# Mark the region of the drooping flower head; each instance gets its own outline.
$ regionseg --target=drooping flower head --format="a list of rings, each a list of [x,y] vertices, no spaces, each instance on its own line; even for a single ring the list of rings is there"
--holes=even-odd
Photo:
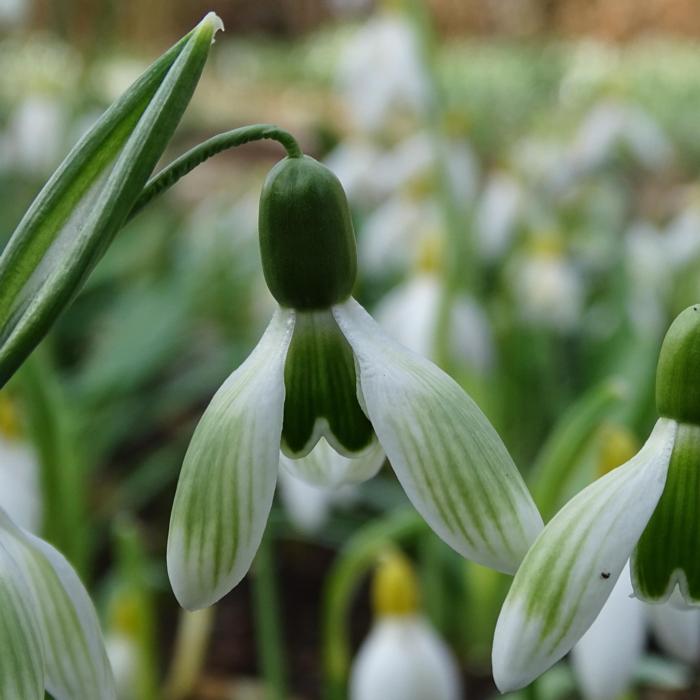
[[[550,521],[531,548],[518,571],[500,615],[494,639],[493,672],[497,684],[503,692],[528,684],[571,649],[598,615],[630,557],[632,586],[636,597],[654,603],[666,602],[672,595],[680,596],[687,605],[700,605],[700,558],[698,552],[700,529],[700,304],[684,310],[670,327],[663,344],[658,365],[656,401],[660,417],[645,445],[635,456],[579,493]]]
[[[272,503],[281,453],[287,457],[286,467],[306,479],[336,483],[367,480],[377,472],[387,457],[410,500],[436,533],[462,555],[503,571],[514,571],[540,529],[542,520],[502,441],[481,411],[456,383],[433,364],[392,341],[351,296],[357,267],[354,231],[345,195],[337,178],[322,165],[308,156],[288,156],[272,169],[262,191],[259,216],[260,246],[265,279],[279,306],[255,350],[219,389],[198,425],[186,455],[175,498],[168,542],[168,569],[175,594],[184,607],[197,608],[212,604],[236,585],[247,572],[260,541]],[[318,460],[313,452],[328,446],[344,460]]]
[[[408,560],[397,552],[390,552],[377,568],[372,584],[372,599],[375,616],[373,628],[360,647],[351,671],[349,694],[350,700],[454,700],[463,697],[458,666],[450,650],[419,610],[419,591],[415,574]]]
[[[14,524],[4,510],[0,507],[0,649],[0,697],[27,700],[43,700],[47,689],[56,700],[115,700],[115,686],[96,614],[87,592],[73,569],[63,556],[49,544]]]

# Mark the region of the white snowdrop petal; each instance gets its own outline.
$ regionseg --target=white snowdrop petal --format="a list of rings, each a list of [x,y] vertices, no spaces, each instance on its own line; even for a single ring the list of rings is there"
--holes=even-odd
[[[670,600],[663,603],[649,605],[647,609],[653,634],[660,647],[669,655],[681,661],[695,665],[700,661],[700,608],[685,606],[679,591],[675,590]]]
[[[247,359],[226,381],[214,396],[196,429],[184,460],[171,517],[167,554],[168,570],[174,592],[182,606],[188,609],[202,608],[212,604],[233,588],[247,572],[260,543],[271,507],[277,477],[285,391],[284,384],[284,364],[294,325],[294,311],[278,309],[258,345]]]
[[[646,606],[639,600],[631,596],[632,590],[628,565],[627,564],[598,616],[572,651],[573,668],[585,700],[617,700],[630,686],[644,648],[646,627]]]
[[[350,457],[338,453],[328,442],[325,438],[321,437],[309,454],[301,458],[295,459],[290,458],[280,452],[280,466],[290,474],[312,486],[335,488],[345,485],[360,483],[374,477],[382,466],[385,460],[384,452],[376,438],[363,450]]]
[[[357,302],[351,299],[333,310],[337,322],[353,349],[359,371],[358,397],[371,421],[379,441],[410,500],[435,532],[463,556],[505,572],[514,572],[542,526],[541,518],[523,481],[498,435],[481,411],[456,382],[429,361],[409,351],[388,337]]]
[[[25,583],[24,599],[31,604],[35,623],[40,634],[45,662],[45,688],[58,700],[114,700],[115,686],[96,613],[89,596],[74,570],[62,555],[49,544],[31,534],[16,527],[4,512],[0,511],[0,545],[14,559]]]
[[[588,628],[601,610],[656,506],[663,490],[677,427],[673,420],[660,419],[643,448],[633,459],[596,481],[571,500],[546,527],[528,553],[517,573],[498,619],[493,646],[493,674],[497,685],[502,692],[525,686],[567,653]]]

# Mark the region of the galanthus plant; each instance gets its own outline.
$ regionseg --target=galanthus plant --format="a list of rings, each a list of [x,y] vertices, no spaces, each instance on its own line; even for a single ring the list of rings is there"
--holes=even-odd
[[[660,417],[645,445],[632,459],[590,485],[570,501],[542,531],[517,572],[497,623],[493,649],[493,674],[501,692],[525,686],[571,649],[598,615],[631,556],[631,584],[637,598],[654,603],[664,602],[674,595],[687,605],[700,605],[700,560],[697,555],[697,543],[700,537],[700,504],[697,499],[700,467],[700,304],[684,310],[670,327],[662,346],[657,370],[656,401]]]
[[[333,482],[369,479],[380,467],[386,455],[411,502],[437,534],[462,555],[502,571],[514,572],[543,523],[518,471],[494,428],[467,394],[439,368],[390,339],[351,295],[356,275],[355,236],[344,191],[336,177],[326,167],[291,146],[289,156],[272,168],[262,191],[259,215],[260,248],[266,283],[279,306],[257,347],[217,392],[198,425],[185,458],[172,511],[167,554],[170,579],[179,602],[188,609],[212,604],[235,586],[247,572],[261,540],[273,498],[281,453],[288,457],[287,468]],[[326,475],[313,450],[326,449],[323,440],[343,458],[341,479],[337,461],[325,460],[334,473]]]
[[[0,697],[9,699],[42,700],[47,689],[56,700],[112,700],[115,696],[115,686],[96,614],[87,592],[73,569],[63,556],[49,544],[15,525],[4,510],[0,509],[0,635],[3,644],[0,659]]]
[[[456,700],[463,697],[458,664],[450,650],[420,611],[418,583],[412,567],[406,558],[397,552],[389,552],[379,565],[372,582],[372,597],[375,619],[372,629],[360,647],[351,671],[349,694],[350,700]]]

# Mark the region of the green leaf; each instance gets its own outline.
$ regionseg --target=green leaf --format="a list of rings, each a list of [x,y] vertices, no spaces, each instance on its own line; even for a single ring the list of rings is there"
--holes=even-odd
[[[566,496],[567,488],[575,475],[576,468],[587,448],[595,438],[602,424],[620,404],[626,394],[626,387],[618,380],[607,380],[591,389],[568,409],[554,427],[538,455],[529,478],[529,482],[534,499],[545,521],[551,518]]]
[[[4,384],[48,331],[60,312],[68,305],[126,220],[183,114],[201,74],[214,34],[222,25],[217,16],[210,12],[199,25],[156,61],[107,111],[74,148],[41,191],[21,221],[0,258],[0,385]]]

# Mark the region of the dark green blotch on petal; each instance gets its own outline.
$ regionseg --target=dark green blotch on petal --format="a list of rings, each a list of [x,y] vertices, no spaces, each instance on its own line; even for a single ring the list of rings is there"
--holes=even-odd
[[[259,237],[263,270],[268,287],[277,301],[283,306],[299,309],[323,309],[345,300],[350,296],[356,277],[356,247],[354,231],[346,196],[338,179],[330,170],[311,157],[286,157],[269,172],[261,195],[259,213]]]
[[[372,426],[359,405],[356,390],[356,378],[353,352],[329,311],[317,312],[299,312],[285,364],[285,400],[282,439],[286,453],[300,455],[312,436],[317,419],[325,418],[337,441],[350,452],[357,452],[369,444],[373,435]]]
[[[689,599],[700,603],[700,426],[679,424],[665,487],[658,505],[639,542],[632,558],[633,578],[637,595],[654,602],[666,597],[674,572],[682,571],[687,581]]]
[[[700,424],[700,305],[695,305],[686,309],[674,320],[664,339],[657,368],[656,389],[656,400],[658,412],[661,416],[671,418],[680,423]]]

